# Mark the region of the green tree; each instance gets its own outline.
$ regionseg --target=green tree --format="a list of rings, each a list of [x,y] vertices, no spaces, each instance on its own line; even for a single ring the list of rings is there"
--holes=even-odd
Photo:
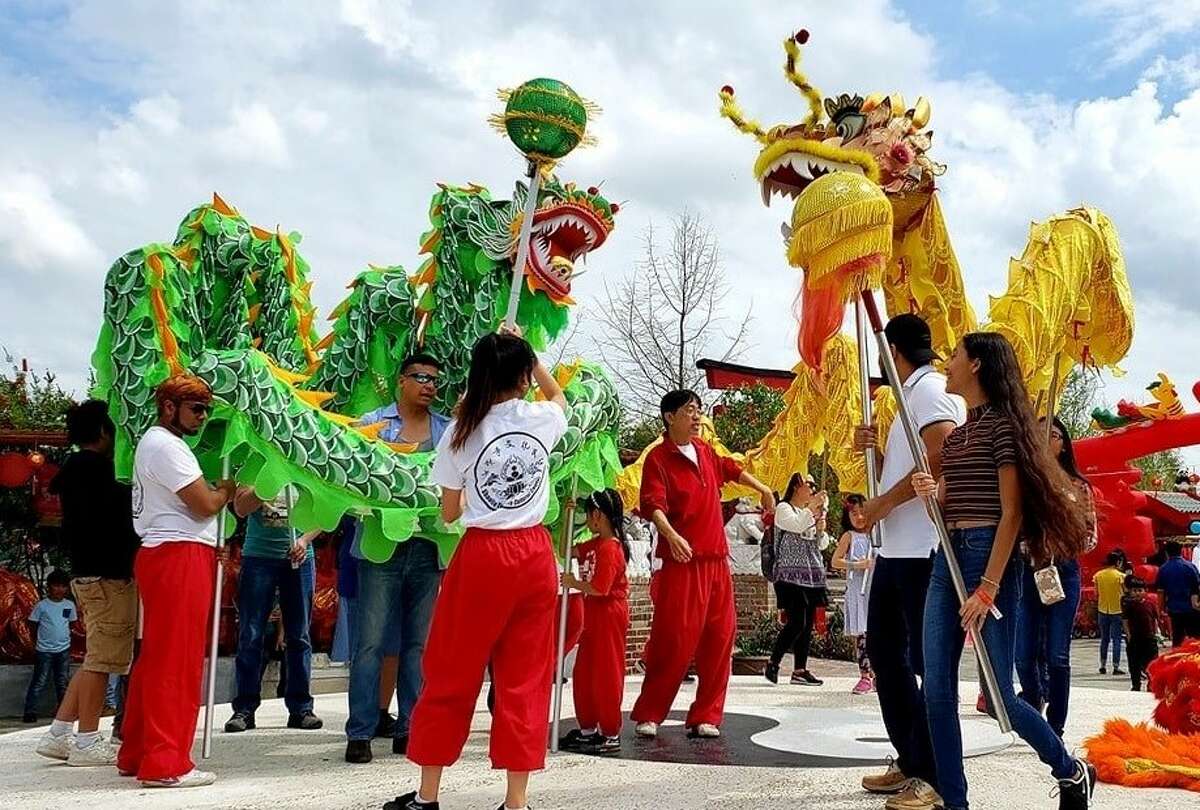
[[[638,455],[650,444],[661,436],[663,431],[663,425],[660,417],[636,417],[624,423],[620,431],[619,444],[621,450]]]
[[[766,435],[783,409],[783,396],[781,392],[760,382],[747,386],[743,386],[725,391],[718,401],[719,411],[713,420],[717,434],[726,447],[735,452],[744,453],[758,445]]]

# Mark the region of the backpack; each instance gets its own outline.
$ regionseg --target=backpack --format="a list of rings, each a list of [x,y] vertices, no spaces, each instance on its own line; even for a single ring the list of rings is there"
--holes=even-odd
[[[770,582],[774,582],[774,574],[776,562],[775,545],[775,529],[773,520],[765,521],[763,538],[760,542],[760,563],[762,575]]]

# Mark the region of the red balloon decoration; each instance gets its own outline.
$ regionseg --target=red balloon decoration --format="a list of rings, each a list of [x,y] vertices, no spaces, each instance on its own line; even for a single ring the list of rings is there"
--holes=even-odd
[[[25,454],[14,452],[2,452],[0,456],[0,487],[14,488],[22,486],[28,483],[34,471],[34,466]]]

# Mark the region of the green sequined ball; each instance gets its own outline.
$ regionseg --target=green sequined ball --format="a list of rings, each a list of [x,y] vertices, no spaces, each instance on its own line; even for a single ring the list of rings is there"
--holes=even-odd
[[[588,116],[588,105],[571,87],[556,79],[538,78],[524,83],[509,94],[505,111],[502,117],[504,131],[519,150],[532,160],[557,160],[571,152],[584,139]]]

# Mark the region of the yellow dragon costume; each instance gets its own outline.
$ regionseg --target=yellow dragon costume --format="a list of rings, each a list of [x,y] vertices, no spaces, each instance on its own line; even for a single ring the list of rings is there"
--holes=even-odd
[[[800,122],[764,127],[743,112],[730,85],[719,90],[720,114],[760,145],[753,169],[765,205],[778,196],[795,201],[793,216],[782,227],[789,263],[804,270],[805,317],[813,289],[826,296],[826,319],[837,316],[834,334],[811,336],[806,348],[804,317],[801,330],[802,355],[782,413],[764,440],[744,456],[747,469],[769,486],[781,491],[791,473],[805,468],[810,454],[829,447],[829,461],[845,491],[865,490],[865,465],[850,449],[860,409],[856,344],[836,331],[842,320],[840,308],[863,288],[882,287],[888,313],[919,312],[931,325],[935,349],[945,356],[963,334],[980,328],[965,292],[961,271],[947,232],[935,181],[947,168],[932,160],[931,104],[921,97],[909,108],[900,94],[840,95],[825,99],[800,70],[800,47],[809,39],[806,31],[784,41],[786,78],[802,93],[808,108]],[[1016,349],[1030,391],[1045,411],[1050,390],[1075,365],[1115,368],[1130,348],[1133,328],[1132,297],[1115,227],[1101,211],[1082,206],[1033,224],[1022,257],[1010,261],[1008,290],[991,301],[987,329],[1005,333]],[[628,506],[636,505],[641,460],[621,474],[617,484]],[[884,389],[876,404],[877,422],[884,428],[891,417],[890,392]]]

